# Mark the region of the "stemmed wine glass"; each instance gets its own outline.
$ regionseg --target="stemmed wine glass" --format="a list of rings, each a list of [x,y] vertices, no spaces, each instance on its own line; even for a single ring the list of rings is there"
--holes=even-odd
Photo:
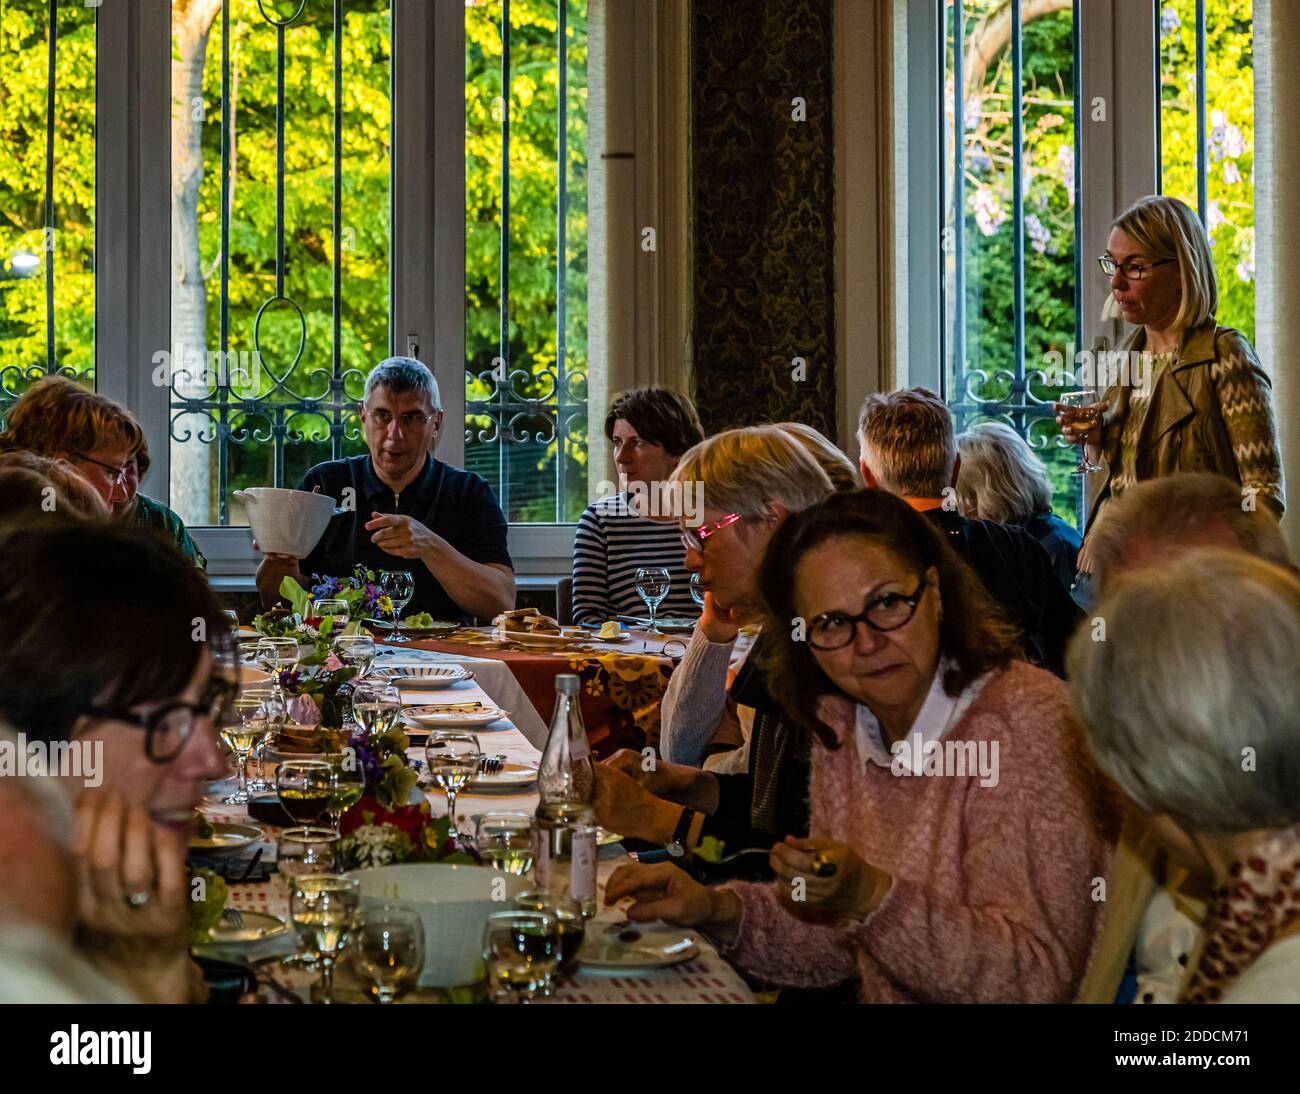
[[[381,571],[379,585],[381,592],[388,596],[393,606],[393,632],[387,640],[392,643],[404,643],[410,640],[401,635],[399,623],[402,610],[414,595],[414,575],[408,571]]]
[[[334,772],[332,763],[326,760],[296,759],[281,762],[276,771],[275,785],[281,805],[294,823],[301,825],[311,825],[317,822],[328,806],[333,792]]]
[[[637,570],[636,579],[636,590],[650,612],[650,623],[649,632],[653,635],[660,635],[657,626],[657,607],[667,596],[671,587],[669,571],[663,567],[644,567]]]
[[[284,636],[261,638],[255,648],[254,655],[258,664],[272,676],[270,684],[284,705],[287,715],[289,700],[280,680],[281,671],[292,668],[298,661],[298,644],[296,639]],[[270,790],[273,786],[266,776],[265,757],[267,742],[263,741],[257,750],[257,774],[249,785],[249,789],[258,792]]]
[[[341,599],[323,599],[311,602],[309,608],[312,618],[318,627],[327,617],[333,621],[332,634],[336,635],[350,622],[350,610],[347,602]]]
[[[342,815],[361,799],[365,790],[365,772],[356,756],[355,750],[348,748],[333,763],[333,779],[331,792],[328,802],[327,811],[332,828],[339,831]]]
[[[352,961],[355,968],[370,985],[371,992],[380,1004],[389,1004],[417,982],[424,960],[424,934],[422,920],[412,908],[386,902],[363,908],[359,915]]]
[[[313,1001],[327,1004],[333,1002],[333,969],[338,956],[347,945],[352,933],[360,904],[360,882],[358,878],[332,874],[317,874],[300,877],[290,899],[291,918],[302,945],[320,962],[321,978],[312,991]]]
[[[396,687],[378,682],[364,682],[353,690],[352,707],[354,718],[368,736],[382,735],[395,725],[400,715],[401,707],[400,691]]]
[[[237,785],[234,793],[224,799],[224,804],[246,804],[250,799],[247,775],[247,761],[252,750],[265,741],[272,732],[284,723],[286,716],[283,702],[271,688],[246,689],[235,698],[233,706],[233,717],[220,727],[221,737],[235,754],[237,765]]]
[[[458,844],[460,840],[456,818],[456,796],[477,772],[482,757],[477,735],[460,731],[437,730],[430,733],[425,749],[426,763],[433,780],[446,792],[449,824],[449,839]]]
[[[566,894],[542,888],[528,890],[517,894],[514,899],[515,904],[520,910],[541,912],[556,919],[558,932],[558,965],[555,975],[565,975],[573,971],[578,963],[577,956],[582,947],[585,936],[585,921],[578,902]],[[543,993],[549,996],[553,993],[549,989]]]
[[[1082,428],[1085,432],[1095,426],[1099,418],[1098,405],[1092,392],[1086,391],[1064,392],[1059,399],[1060,405],[1071,408],[1070,423],[1076,430]],[[1102,471],[1104,467],[1095,463],[1088,457],[1086,442],[1080,445],[1080,456],[1078,464],[1071,473],[1078,475]]]
[[[500,872],[517,876],[526,875],[533,866],[536,846],[532,815],[523,813],[494,811],[482,815],[476,821],[474,847],[482,859],[489,865]]]
[[[371,671],[376,654],[376,647],[372,636],[363,635],[341,635],[334,642],[336,654],[343,663],[355,667],[357,671],[353,679],[354,684],[359,682]]]
[[[704,607],[704,592],[700,583],[700,575],[699,571],[693,571],[690,580],[690,591],[692,598],[701,609]]]
[[[558,921],[554,916],[535,910],[515,910],[489,914],[484,931],[483,956],[486,963],[489,994],[494,1002],[526,1002],[546,992],[559,960],[560,949]]]
[[[282,830],[277,846],[277,871],[287,887],[291,898],[299,879],[305,876],[334,872],[336,860],[335,851],[339,835],[338,831],[317,827],[301,827]],[[313,956],[301,950],[283,959],[282,964],[293,967],[314,968],[316,963]]]

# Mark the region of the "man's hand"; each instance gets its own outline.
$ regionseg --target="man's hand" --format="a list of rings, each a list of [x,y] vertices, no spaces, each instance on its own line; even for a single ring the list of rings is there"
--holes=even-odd
[[[281,598],[279,590],[284,578],[291,577],[302,583],[303,577],[299,567],[300,560],[288,555],[268,553],[264,555],[257,569],[255,580],[263,605],[269,607],[277,603]],[[256,551],[258,546],[255,540],[253,546]]]
[[[737,608],[726,608],[717,603],[710,591],[705,591],[702,613],[698,621],[701,631],[709,641],[716,643],[727,643],[735,640],[741,627],[749,623],[761,620],[761,614]]]
[[[447,541],[419,521],[409,516],[372,512],[372,519],[364,524],[365,529],[371,532],[371,541],[388,553],[404,559],[426,559],[434,553],[448,547]]]
[[[594,764],[596,781],[593,807],[599,824],[611,831],[656,843],[666,843],[671,839],[682,810],[677,806],[654,795],[622,770],[602,763]]]

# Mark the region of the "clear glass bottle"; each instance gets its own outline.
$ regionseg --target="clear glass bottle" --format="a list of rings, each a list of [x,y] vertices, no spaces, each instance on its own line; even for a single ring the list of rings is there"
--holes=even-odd
[[[556,677],[556,703],[538,774],[539,803],[536,815],[538,846],[534,866],[535,879],[541,887],[571,896],[580,905],[583,915],[589,918],[596,913],[596,825],[593,807],[595,777],[593,763],[579,705],[580,680],[577,675],[567,674]]]

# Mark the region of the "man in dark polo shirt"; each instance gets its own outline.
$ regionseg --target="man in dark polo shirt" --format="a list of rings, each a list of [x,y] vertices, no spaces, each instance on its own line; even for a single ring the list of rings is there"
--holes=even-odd
[[[489,618],[515,606],[516,591],[505,518],[487,482],[480,476],[444,464],[431,454],[443,421],[438,388],[430,370],[414,358],[399,357],[382,360],[367,377],[364,400],[359,407],[369,454],[321,463],[308,470],[298,490],[318,489],[352,511],[334,516],[316,547],[305,559],[267,554],[258,569],[257,584],[264,604],[276,603],[283,578],[290,575],[306,586],[312,574],[347,577],[359,563],[376,570],[410,570],[416,590],[404,613],[430,612],[437,619]]]
[[[957,512],[955,485],[960,464],[951,414],[940,398],[925,387],[868,396],[861,408],[859,422],[860,469],[865,484],[898,495],[942,531],[951,547],[972,567],[992,597],[1022,631],[1027,658],[1059,675],[1063,675],[1065,645],[1082,617],[1040,543],[1021,526],[969,519]]]

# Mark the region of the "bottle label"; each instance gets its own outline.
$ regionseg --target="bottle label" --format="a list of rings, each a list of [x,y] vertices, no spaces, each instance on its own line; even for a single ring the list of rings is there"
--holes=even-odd
[[[596,895],[596,832],[594,828],[584,825],[573,831],[573,855],[570,876],[570,884],[571,896],[580,903],[594,900]]]
[[[587,759],[590,755],[590,745],[584,732],[580,737],[575,738],[571,737],[569,745],[570,759],[572,763],[577,763]]]

